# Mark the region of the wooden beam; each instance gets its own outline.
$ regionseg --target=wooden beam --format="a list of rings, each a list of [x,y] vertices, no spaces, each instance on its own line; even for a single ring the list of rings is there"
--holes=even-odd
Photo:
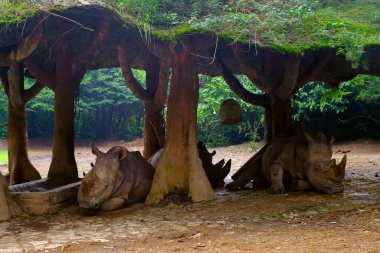
[[[28,59],[24,61],[25,65],[33,77],[41,83],[45,85],[49,88],[54,91],[56,87],[56,80],[55,75],[48,72],[42,68],[38,66],[36,62],[30,59]]]
[[[287,59],[285,63],[285,71],[282,84],[275,91],[277,95],[281,100],[285,101],[289,100],[294,91],[296,86],[302,57],[298,55],[290,54]]]
[[[269,99],[267,95],[261,95],[255,94],[247,90],[233,74],[225,65],[221,59],[217,56],[214,62],[215,66],[220,74],[224,79],[234,93],[238,95],[241,99],[248,103],[255,105],[261,106],[266,108],[270,106],[270,104]]]
[[[127,53],[127,47],[126,42],[122,41],[118,44],[118,53],[120,65],[121,69],[122,69],[123,75],[127,85],[135,96],[145,102],[150,102],[154,100],[153,94],[150,93],[141,86],[135,78],[131,69],[131,64],[128,58]]]
[[[313,64],[312,64],[306,72],[306,73],[299,75],[297,82],[296,89],[298,89],[302,87],[309,82],[316,80],[316,79],[318,75],[323,69],[331,58],[331,56],[334,54],[330,51],[326,51],[328,52],[324,52],[321,56],[314,60]]]
[[[273,88],[269,84],[268,82],[269,78],[268,78],[264,75],[256,68],[255,68],[247,57],[243,52],[243,50],[239,44],[235,44],[231,46],[231,47],[236,59],[240,65],[244,73],[258,88],[267,93],[269,93],[270,89]]]
[[[110,19],[102,20],[104,19],[99,19],[100,24],[98,25],[98,29],[95,30],[90,37],[88,41],[88,45],[87,45],[85,50],[77,56],[73,60],[76,64],[77,72],[80,72],[80,69],[88,69],[88,65],[90,64],[92,59],[93,59],[98,55],[101,50],[103,46],[102,44],[105,42],[108,37],[110,28],[111,26],[111,21]]]
[[[43,27],[42,22],[40,17],[36,22],[36,27],[27,37],[23,38],[21,42],[18,45],[16,49],[14,49],[7,53],[1,53],[0,51],[0,64],[10,65],[13,62],[21,62],[26,59],[30,57],[36,50],[39,46],[43,36]]]

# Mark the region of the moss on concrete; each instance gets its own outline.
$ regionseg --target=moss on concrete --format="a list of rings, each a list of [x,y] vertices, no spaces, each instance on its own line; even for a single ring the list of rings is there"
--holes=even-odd
[[[98,5],[115,10],[128,24],[133,23],[148,36],[154,36],[163,40],[174,40],[181,35],[196,32],[207,34],[215,34],[221,38],[242,43],[271,48],[277,51],[297,53],[323,48],[337,48],[340,53],[345,53],[348,59],[354,61],[362,55],[363,47],[373,45],[380,45],[380,6],[376,0],[326,1],[313,0],[307,1],[294,0],[284,1],[245,0],[234,3],[224,0],[202,1],[157,1],[149,0],[139,1],[135,0],[83,1],[56,0],[44,5],[31,3],[30,1],[21,0],[16,3],[9,3],[0,5],[0,26],[15,23],[19,23],[40,11],[63,10],[77,6],[92,4]]]

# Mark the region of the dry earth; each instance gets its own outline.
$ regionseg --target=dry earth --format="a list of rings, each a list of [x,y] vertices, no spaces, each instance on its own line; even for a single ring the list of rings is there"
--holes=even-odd
[[[344,193],[332,195],[304,192],[289,192],[283,195],[270,195],[267,190],[247,190],[236,192],[229,192],[223,189],[217,189],[217,200],[203,203],[173,203],[151,207],[138,204],[119,210],[107,213],[93,213],[82,210],[76,206],[71,206],[54,215],[23,217],[7,222],[0,223],[0,252],[125,252],[380,252],[380,142],[363,141],[334,144],[334,157],[340,159],[346,151],[348,158]],[[222,148],[218,148],[215,160],[231,158],[234,172],[254,153],[249,151],[247,144]],[[31,150],[31,159],[42,175],[46,175],[51,158],[50,145],[43,141],[35,141],[30,142]],[[89,164],[95,160],[90,151],[90,142],[77,143],[76,154],[80,174],[90,168]],[[142,150],[142,140],[131,142],[107,142],[97,143],[103,151],[114,145],[120,145],[135,150]],[[0,149],[6,149],[6,142],[0,142]],[[5,172],[7,168],[2,166],[0,171]]]

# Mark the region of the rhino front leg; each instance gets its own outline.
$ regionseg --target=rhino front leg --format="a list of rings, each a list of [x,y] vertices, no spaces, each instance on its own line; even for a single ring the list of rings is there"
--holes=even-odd
[[[274,194],[278,194],[283,193],[285,192],[283,182],[283,167],[277,164],[273,164],[270,169],[271,188],[271,193]]]
[[[100,209],[102,211],[109,211],[121,208],[125,205],[126,201],[125,199],[121,198],[111,198],[103,203]]]

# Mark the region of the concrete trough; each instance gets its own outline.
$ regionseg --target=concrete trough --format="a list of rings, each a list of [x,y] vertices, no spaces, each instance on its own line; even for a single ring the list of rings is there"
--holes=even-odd
[[[70,182],[59,180],[46,178],[21,184],[10,186],[10,193],[13,199],[19,204],[23,211],[29,214],[34,214],[38,215],[45,214],[52,214],[57,212],[61,208],[70,204],[76,203],[77,194],[80,184],[80,179]]]

